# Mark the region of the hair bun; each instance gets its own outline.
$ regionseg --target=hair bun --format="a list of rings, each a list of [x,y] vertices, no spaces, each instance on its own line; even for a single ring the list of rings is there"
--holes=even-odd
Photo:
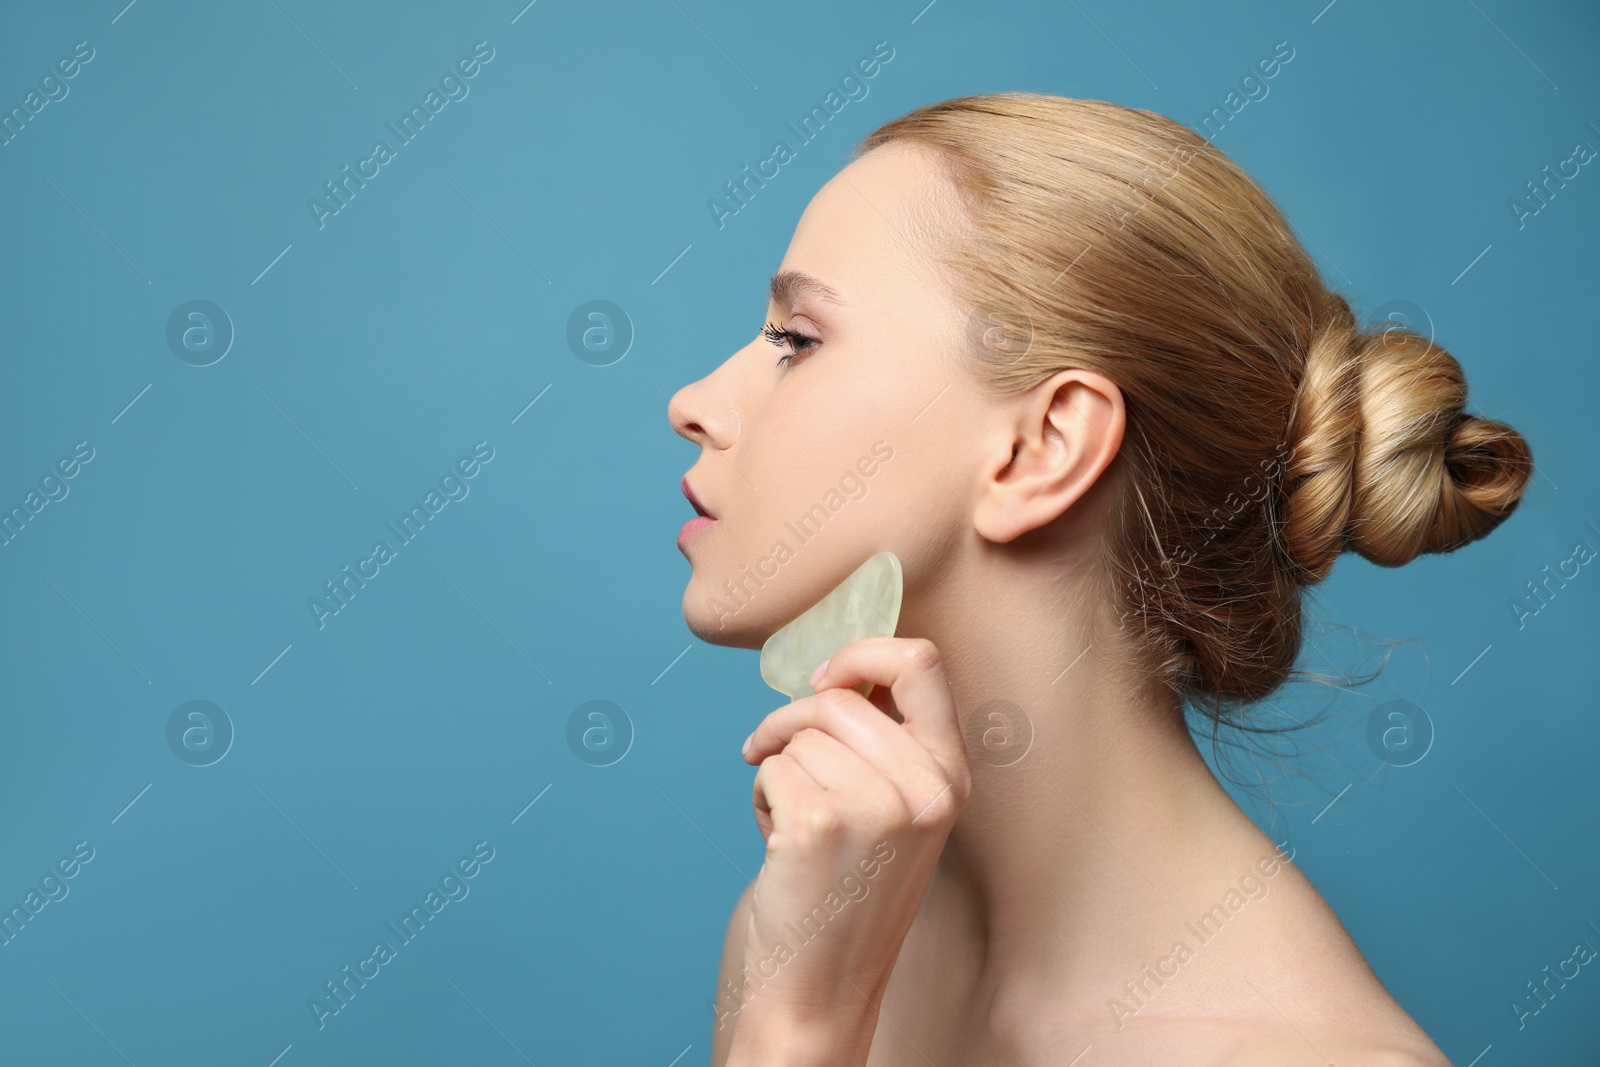
[[[1314,336],[1287,428],[1292,448],[1285,474],[1281,546],[1305,585],[1323,580],[1341,551],[1353,550],[1380,566],[1400,566],[1421,554],[1450,552],[1489,533],[1516,508],[1532,472],[1532,455],[1524,438],[1510,426],[1466,413],[1466,381],[1460,363],[1444,349],[1406,328],[1360,331],[1342,298],[1343,311]]]

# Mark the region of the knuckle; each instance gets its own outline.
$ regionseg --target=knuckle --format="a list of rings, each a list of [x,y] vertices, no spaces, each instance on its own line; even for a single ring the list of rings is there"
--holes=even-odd
[[[837,809],[828,804],[817,804],[808,809],[804,814],[803,829],[808,839],[813,842],[826,842],[835,840],[845,830],[845,819]]]
[[[752,797],[760,797],[766,784],[770,779],[769,765],[772,761],[781,757],[781,753],[766,756],[757,767],[757,771],[752,783]]]
[[[793,763],[792,757],[783,752],[777,752],[766,756],[759,765],[755,781],[758,786],[771,783],[774,772],[782,769],[788,764]]]
[[[953,824],[963,805],[960,798],[956,795],[954,786],[946,783],[927,793],[919,811],[912,817],[918,826],[926,828],[947,828]]]
[[[830,688],[817,696],[819,711],[826,717],[838,717],[848,714],[850,709],[855,706],[855,702],[860,696],[852,689]]]
[[[921,804],[925,804],[942,793],[946,795],[956,787],[938,771],[931,767],[918,766],[915,772],[913,795],[921,798]]]
[[[839,694],[822,707],[822,715],[837,728],[841,729],[863,720],[869,715],[875,715],[877,709],[853,689],[829,689],[829,693]]]
[[[881,831],[900,828],[908,825],[913,814],[908,808],[898,790],[891,786],[874,794],[871,799],[864,804],[864,821],[876,831]]]
[[[796,731],[792,736],[789,742],[790,745],[801,745],[812,746],[826,737],[825,732],[815,727],[805,726]]]

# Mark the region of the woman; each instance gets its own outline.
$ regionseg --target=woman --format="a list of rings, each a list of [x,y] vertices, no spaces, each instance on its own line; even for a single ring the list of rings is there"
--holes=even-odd
[[[1301,641],[1300,596],[1348,549],[1390,567],[1426,552],[1449,552],[1489,532],[1515,508],[1531,471],[1531,451],[1514,429],[1466,414],[1463,371],[1448,353],[1410,331],[1364,332],[1344,299],[1328,290],[1270,198],[1201,136],[1159,115],[1106,103],[1010,92],[932,104],[875,130],[805,209],[772,287],[766,328],[707,377],[678,391],[668,409],[675,430],[702,448],[684,486],[698,512],[679,539],[694,569],[682,605],[693,632],[716,644],[754,649],[878,550],[895,551],[906,575],[899,636],[854,642],[818,670],[812,695],[770,713],[746,744],[767,860],[729,923],[716,1002],[714,1064],[1448,1065],[1440,1050],[1388,994],[1317,890],[1229,797],[1203,760],[1184,716],[1232,723],[1291,676]]]

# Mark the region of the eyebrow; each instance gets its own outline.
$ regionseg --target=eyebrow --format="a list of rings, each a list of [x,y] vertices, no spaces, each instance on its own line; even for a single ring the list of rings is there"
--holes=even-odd
[[[838,292],[813,276],[797,270],[787,270],[774,275],[771,280],[770,296],[775,304],[787,306],[792,305],[796,296],[804,293],[812,295],[822,301],[844,307],[846,302]]]

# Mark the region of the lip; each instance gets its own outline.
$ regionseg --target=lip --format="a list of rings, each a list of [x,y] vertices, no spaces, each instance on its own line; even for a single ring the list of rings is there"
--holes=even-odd
[[[716,518],[696,495],[689,484],[685,475],[679,484],[684,495],[696,512],[698,516],[714,520]]]
[[[715,525],[717,520],[702,516],[696,516],[685,523],[678,534],[677,541],[681,544],[703,530]]]
[[[679,484],[684,495],[696,512],[696,516],[687,521],[680,530],[677,540],[680,544],[700,532],[714,525],[717,520],[697,497],[688,482],[685,475]]]

